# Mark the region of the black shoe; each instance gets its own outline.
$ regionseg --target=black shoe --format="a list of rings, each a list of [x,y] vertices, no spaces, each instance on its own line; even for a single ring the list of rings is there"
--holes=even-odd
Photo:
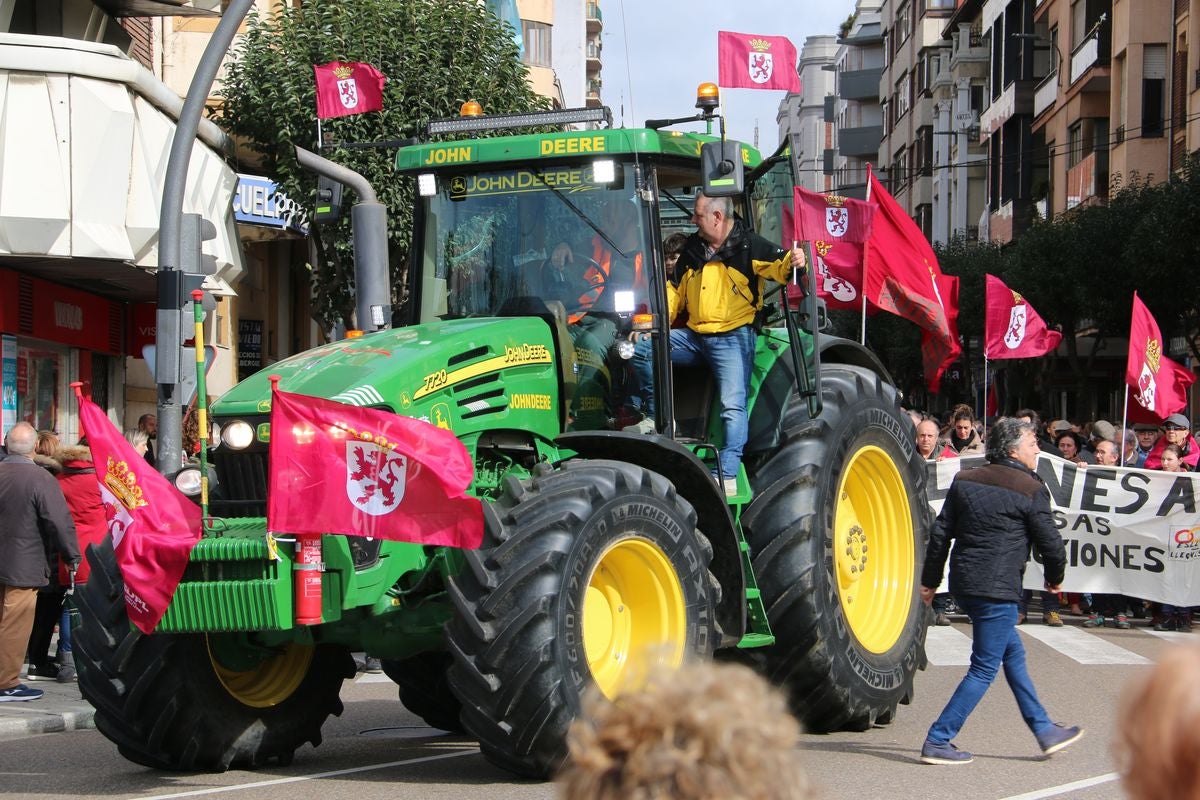
[[[367,656],[363,671],[369,674],[378,674],[383,672],[380,660],[376,658]]]
[[[58,673],[58,669],[57,665],[50,663],[45,664],[34,664],[30,666],[26,676],[27,680],[32,682],[41,681],[52,681],[56,680]]]

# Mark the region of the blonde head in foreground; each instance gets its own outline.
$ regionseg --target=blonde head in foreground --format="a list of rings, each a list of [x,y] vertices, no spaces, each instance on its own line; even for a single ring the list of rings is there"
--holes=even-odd
[[[812,797],[807,775],[800,765],[799,725],[788,711],[783,696],[746,667],[728,664],[697,663],[655,673],[643,689],[622,694],[612,703],[594,693],[585,703],[583,713],[570,730],[568,760],[558,778],[559,798],[573,800],[805,800]]]
[[[1152,671],[1126,692],[1122,703],[1113,750],[1124,789],[1131,800],[1200,800],[1200,762],[1196,755],[1200,739],[1200,686],[1196,681],[1200,671],[1200,644],[1187,644],[1173,647],[1166,651]]]

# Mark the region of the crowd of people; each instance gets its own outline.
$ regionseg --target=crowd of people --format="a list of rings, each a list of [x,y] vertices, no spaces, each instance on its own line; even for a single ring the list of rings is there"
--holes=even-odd
[[[71,639],[71,598],[77,585],[87,582],[90,568],[82,556],[88,545],[101,543],[107,531],[107,519],[91,451],[85,438],[74,444],[64,444],[54,431],[38,431],[26,422],[19,422],[7,432],[0,453],[0,518],[7,520],[0,544],[0,703],[39,700],[45,692],[21,682],[22,667],[28,662],[25,681],[51,680],[66,684],[76,679]],[[156,419],[151,413],[141,417],[137,429],[128,430],[124,436],[136,453],[151,461]]]
[[[1134,467],[1172,472],[1196,471],[1200,450],[1187,417],[1178,413],[1168,416],[1163,424],[1137,423],[1124,433],[1107,419],[1081,423],[1063,418],[1052,419],[1043,424],[1040,415],[1032,409],[1020,409],[1012,416],[1035,425],[1039,450],[1065,459],[1085,468],[1090,465]],[[1061,628],[1063,609],[1076,616],[1086,616],[1082,626],[1092,628],[1109,624],[1120,629],[1132,628],[1132,620],[1148,619],[1156,631],[1192,631],[1192,610],[1121,595],[1041,592],[1043,623]],[[953,407],[944,424],[934,415],[910,410],[916,430],[916,445],[923,458],[934,461],[982,454],[984,426],[967,404]],[[933,602],[936,625],[950,625],[954,606],[950,593],[937,593]],[[1032,591],[1025,590],[1019,606],[1018,623],[1025,622]]]

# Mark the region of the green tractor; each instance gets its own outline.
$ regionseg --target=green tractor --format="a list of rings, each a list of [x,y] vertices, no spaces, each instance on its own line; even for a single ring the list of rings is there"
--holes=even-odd
[[[494,764],[522,775],[549,776],[565,756],[565,734],[590,689],[613,697],[651,671],[717,655],[747,660],[789,693],[795,711],[810,731],[861,730],[890,722],[925,663],[926,612],[917,587],[930,517],[913,429],[886,369],[860,345],[821,334],[812,291],[799,303],[777,285],[767,291],[748,404],[749,436],[733,497],[712,478],[723,428],[711,374],[670,365],[661,220],[686,218],[697,187],[733,195],[739,216],[770,239],[782,241],[781,212],[792,196],[793,170],[787,149],[765,160],[753,149],[714,136],[665,130],[669,119],[638,129],[599,129],[460,138],[493,124],[559,124],[564,112],[555,117],[477,118],[445,123],[450,139],[401,146],[396,169],[417,188],[410,274],[412,324],[328,344],[271,366],[283,389],[412,416],[453,431],[475,459],[474,495],[483,501],[485,533],[478,551],[323,535],[321,620],[315,625],[294,621],[295,537],[266,527],[270,389],[266,370],[233,387],[214,407],[212,516],[167,612],[152,636],[131,628],[111,541],[88,552],[94,573],[79,597],[84,624],[76,637],[80,690],[96,708],[96,725],[133,762],[165,769],[218,770],[289,761],[303,743],[319,744],[326,717],[342,712],[341,683],[354,675],[353,650],[380,657],[405,706],[437,728],[468,733]],[[634,334],[649,334],[660,435],[627,432]],[[644,271],[641,290],[621,278],[622,269]]]

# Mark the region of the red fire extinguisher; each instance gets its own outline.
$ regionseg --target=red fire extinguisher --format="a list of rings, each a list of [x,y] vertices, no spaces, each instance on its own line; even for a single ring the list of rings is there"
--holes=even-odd
[[[321,577],[322,559],[322,543],[320,535],[296,535],[296,557],[294,563],[294,603],[296,624],[308,625],[321,623],[322,587]]]

